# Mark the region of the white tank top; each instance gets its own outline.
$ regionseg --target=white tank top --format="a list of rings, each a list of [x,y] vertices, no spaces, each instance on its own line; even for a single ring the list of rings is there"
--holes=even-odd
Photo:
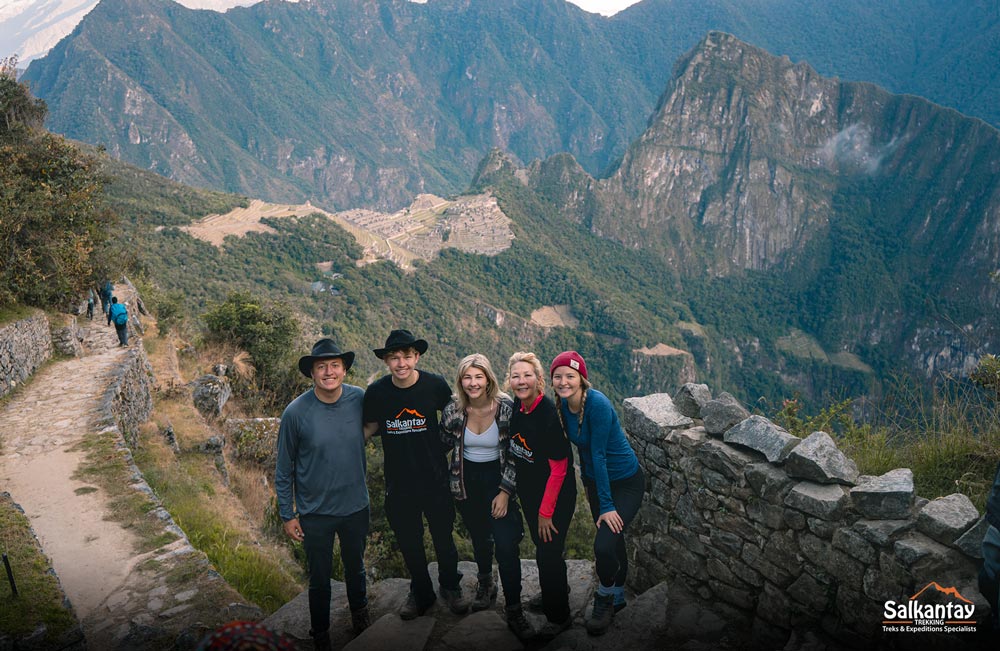
[[[487,462],[499,459],[499,428],[494,420],[488,429],[481,434],[476,434],[467,428],[465,429],[464,440],[463,459],[474,462]]]

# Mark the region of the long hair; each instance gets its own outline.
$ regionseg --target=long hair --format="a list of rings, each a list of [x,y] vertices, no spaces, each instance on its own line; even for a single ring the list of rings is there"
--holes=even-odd
[[[544,394],[545,382],[543,369],[540,360],[534,353],[520,351],[515,353],[509,358],[507,372],[504,383],[505,389],[510,390],[510,379],[511,369],[514,364],[521,362],[529,363],[533,368],[536,374],[538,387],[537,388],[539,394]]]
[[[500,392],[498,381],[488,358],[484,355],[477,353],[464,357],[459,364],[456,377],[455,386],[459,407],[464,411],[469,405],[469,399],[462,385],[462,378],[469,369],[474,367],[482,371],[486,377],[487,383],[485,394],[489,401],[495,401]]]

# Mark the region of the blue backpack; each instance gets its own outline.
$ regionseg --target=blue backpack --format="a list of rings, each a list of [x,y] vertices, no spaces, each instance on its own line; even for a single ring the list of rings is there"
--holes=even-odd
[[[119,326],[125,325],[128,321],[127,309],[122,304],[115,304],[111,306],[111,315],[113,323]]]

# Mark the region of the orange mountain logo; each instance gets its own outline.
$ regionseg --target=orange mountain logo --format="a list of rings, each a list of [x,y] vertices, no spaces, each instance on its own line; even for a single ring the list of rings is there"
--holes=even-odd
[[[517,443],[526,450],[531,450],[527,443],[524,437],[520,433],[516,433],[510,440]]]
[[[399,419],[405,414],[421,419],[425,418],[424,416],[414,409],[404,408],[395,416],[395,419]]]
[[[964,597],[958,592],[957,587],[944,588],[936,582],[933,581],[909,598],[914,601],[928,590],[932,588],[938,592],[956,598],[969,604],[973,604],[972,601]]]

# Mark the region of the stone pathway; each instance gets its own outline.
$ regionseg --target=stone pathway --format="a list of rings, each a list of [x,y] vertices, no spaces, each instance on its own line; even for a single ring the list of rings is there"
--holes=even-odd
[[[93,320],[78,318],[84,335],[85,356],[51,363],[0,411],[0,484],[24,510],[82,624],[89,649],[124,649],[193,648],[209,626],[228,619],[261,616],[258,609],[242,605],[240,597],[209,566],[206,558],[182,538],[151,552],[137,554],[138,536],[111,519],[107,493],[98,486],[73,478],[86,453],[74,448],[88,436],[99,434],[94,423],[112,373],[126,361],[130,349],[119,347],[116,332],[98,313]],[[127,289],[119,285],[116,295],[127,295]],[[127,296],[130,314],[136,302]],[[169,522],[168,514],[159,508],[157,512]],[[178,581],[178,570],[182,570],[183,581]],[[130,338],[130,347],[138,344]]]
[[[0,432],[3,438],[0,454],[0,481],[25,511],[79,616],[84,619],[120,584],[132,567],[134,538],[116,523],[107,520],[106,497],[102,490],[71,478],[84,457],[84,452],[71,450],[86,434],[106,386],[108,373],[121,362],[126,352],[119,347],[114,329],[96,316],[93,321],[84,320],[86,356],[49,365],[37,374],[26,389],[12,399],[0,415]]]

